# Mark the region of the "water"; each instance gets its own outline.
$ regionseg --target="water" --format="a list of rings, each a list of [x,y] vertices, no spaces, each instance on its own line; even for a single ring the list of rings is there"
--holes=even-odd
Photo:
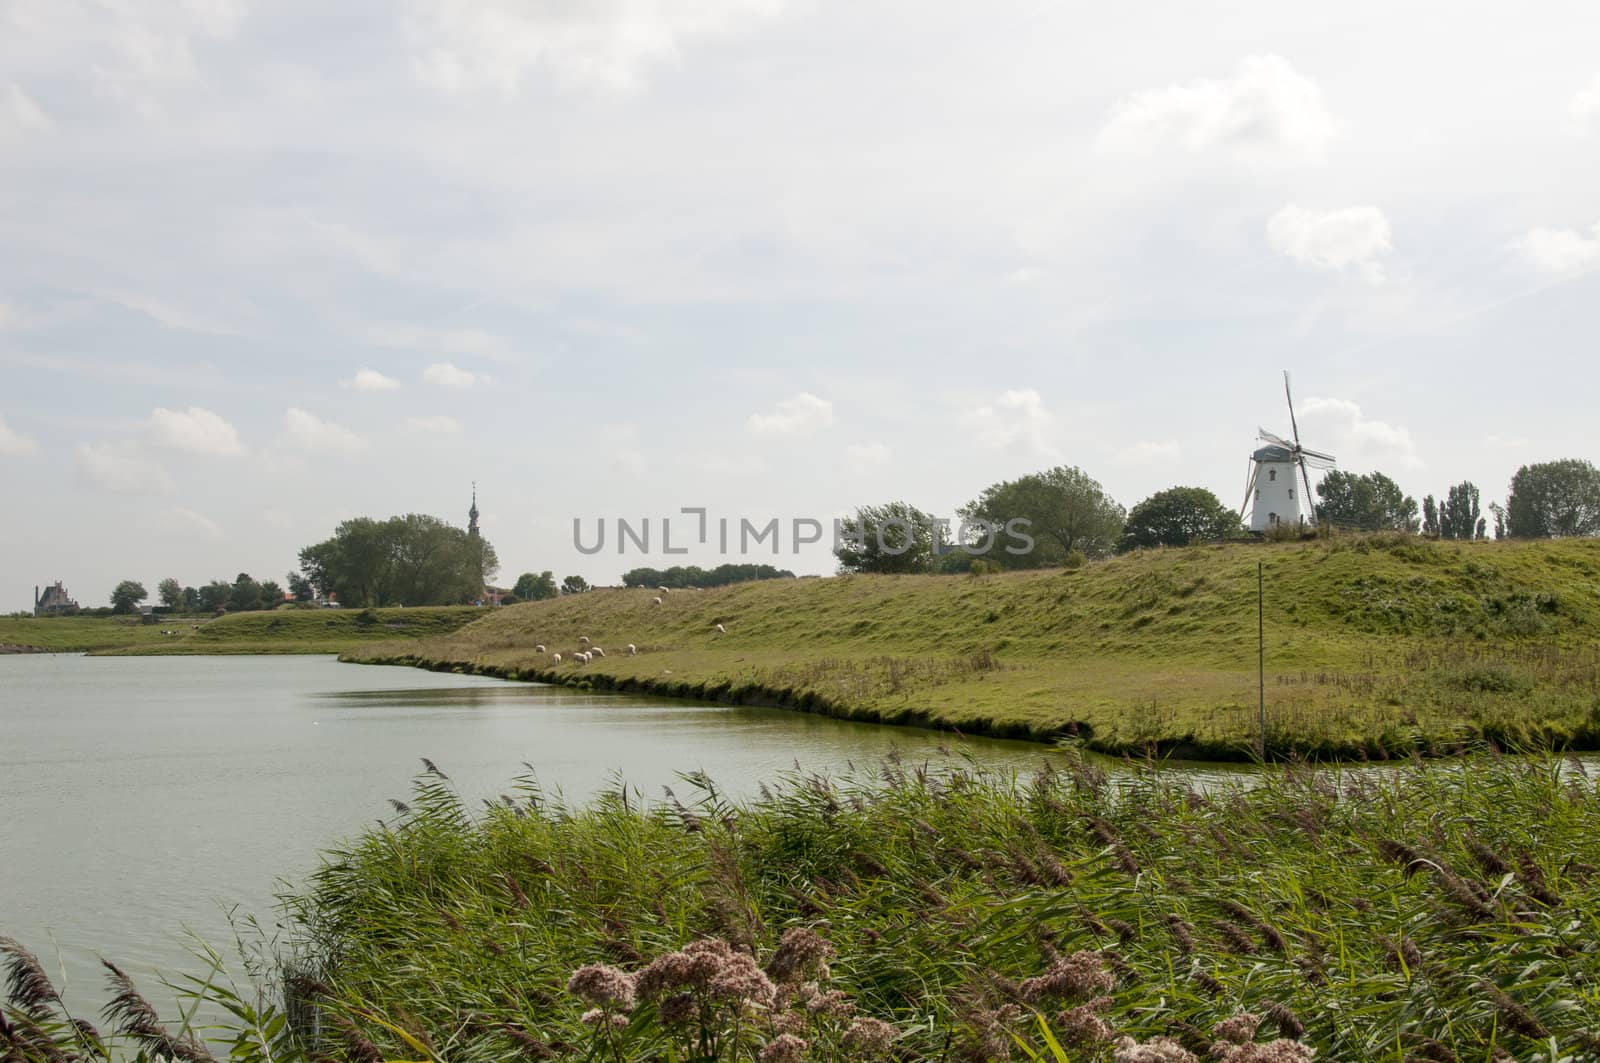
[[[932,732],[846,722],[800,713],[583,693],[561,688],[399,668],[346,665],[325,657],[94,657],[0,655],[0,934],[16,937],[66,977],[68,1002],[88,1011],[102,1000],[96,955],[116,960],[154,991],[154,975],[197,970],[186,928],[226,953],[234,940],[226,910],[255,914],[270,930],[277,883],[301,881],[323,851],[391,812],[385,798],[406,798],[423,755],[437,763],[469,800],[496,796],[530,763],[543,784],[577,802],[624,779],[652,798],[686,771],[705,770],[728,795],[747,796],[786,770],[842,772],[849,762],[869,767],[893,750],[912,760],[935,756],[950,739]],[[975,739],[961,746],[986,765],[1027,771],[1051,753],[1035,744]]]

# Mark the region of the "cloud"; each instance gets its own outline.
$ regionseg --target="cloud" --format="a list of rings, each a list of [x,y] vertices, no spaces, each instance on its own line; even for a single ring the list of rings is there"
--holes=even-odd
[[[1407,429],[1383,421],[1366,418],[1358,404],[1349,400],[1312,397],[1298,410],[1302,443],[1311,449],[1335,454],[1341,468],[1358,469],[1419,468],[1425,466]]]
[[[1096,140],[1097,150],[1147,152],[1173,143],[1193,153],[1219,148],[1253,161],[1295,161],[1320,159],[1340,126],[1325,106],[1320,88],[1279,55],[1245,57],[1231,78],[1204,78],[1135,93],[1117,106]]]
[[[1143,440],[1123,450],[1117,456],[1118,460],[1126,464],[1144,465],[1173,462],[1182,456],[1182,446],[1175,441],[1165,441]]]
[[[144,454],[135,443],[101,444],[80,443],[75,450],[76,466],[80,481],[98,488],[122,494],[172,494],[176,487],[164,468]]]
[[[412,0],[408,29],[418,51],[417,72],[425,82],[448,92],[487,89],[514,97],[531,70],[544,70],[561,88],[622,92],[639,89],[652,68],[679,63],[683,46],[695,40],[724,35],[782,11],[784,0],[589,0],[581,4],[566,0]]]
[[[332,422],[321,419],[301,408],[291,408],[286,411],[284,422],[286,436],[290,444],[303,451],[351,456],[364,452],[367,448],[367,441],[356,433]]]
[[[847,456],[852,463],[863,466],[874,467],[885,465],[892,459],[892,452],[888,446],[880,442],[857,444],[850,445],[846,449]]]
[[[498,362],[512,361],[519,357],[519,351],[504,337],[477,329],[446,329],[400,324],[379,324],[360,329],[358,334],[363,341],[378,346],[426,351],[435,354],[466,355]]]
[[[443,415],[412,417],[406,419],[405,426],[408,431],[436,435],[459,434],[462,430],[462,425],[454,418]]]
[[[182,507],[174,507],[162,510],[156,515],[155,524],[159,530],[172,534],[196,534],[208,538],[221,538],[222,531],[218,524],[209,518],[193,510]]]
[[[1044,406],[1040,394],[1032,389],[1013,389],[1005,392],[992,401],[972,409],[961,420],[979,446],[1028,456],[1053,457],[1057,452],[1048,439],[1048,431],[1055,419]]]
[[[1600,127],[1600,75],[1596,75],[1594,79],[1574,96],[1569,104],[1569,114],[1582,131]]]
[[[224,457],[237,456],[244,452],[237,431],[233,425],[212,411],[192,405],[185,411],[180,412],[157,407],[152,413],[148,425],[150,439],[156,446],[193,454]]]
[[[353,377],[341,382],[341,386],[364,392],[373,392],[399,389],[402,385],[399,381],[369,368],[363,367],[355,373]]]
[[[1267,223],[1267,237],[1273,248],[1304,265],[1342,272],[1352,266],[1372,283],[1381,283],[1386,275],[1379,257],[1391,251],[1390,223],[1378,207],[1365,206],[1319,211],[1289,204],[1274,214]]]
[[[810,434],[834,424],[833,404],[805,391],[778,402],[771,413],[752,413],[747,420],[748,431],[758,435],[795,435]]]
[[[1534,228],[1515,244],[1515,250],[1526,263],[1543,272],[1551,274],[1562,274],[1576,272],[1600,263],[1600,222],[1590,229],[1591,235],[1572,229]]]
[[[36,441],[26,435],[11,429],[1,417],[0,419],[0,457],[12,458],[29,456],[37,452],[38,448]]]
[[[55,124],[29,95],[13,82],[0,85],[0,141],[9,137],[50,131]]]
[[[437,386],[460,390],[469,388],[479,383],[486,383],[489,377],[460,369],[451,363],[442,362],[429,365],[424,371],[422,375],[424,381]]]

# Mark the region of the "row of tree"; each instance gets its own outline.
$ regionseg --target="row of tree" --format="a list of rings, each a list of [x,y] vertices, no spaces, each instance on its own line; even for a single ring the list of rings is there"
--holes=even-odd
[[[747,581],[796,578],[795,573],[767,564],[738,564],[728,563],[705,569],[695,565],[670,567],[665,569],[642,567],[633,569],[623,574],[622,581],[625,587],[667,587],[671,589],[713,588]]]
[[[499,568],[494,547],[474,531],[466,531],[429,515],[409,514],[382,520],[358,518],[341,522],[330,539],[306,547],[299,552],[300,578],[310,588],[352,607],[419,606],[473,603],[482,599],[486,582]]]
[[[1132,549],[1234,538],[1246,535],[1238,515],[1205,488],[1180,486],[1158,492],[1126,511],[1088,474],[1076,467],[1063,466],[992,485],[956,512],[961,522],[954,527],[903,501],[861,507],[840,522],[841,535],[834,551],[842,572],[955,572],[981,566],[1004,568],[1060,567]],[[1466,540],[1486,538],[1489,530],[1478,487],[1467,481],[1448,488],[1441,503],[1429,494],[1421,505],[1381,472],[1362,474],[1333,470],[1317,486],[1316,520],[1347,529],[1417,532],[1435,537]],[[1490,503],[1495,538],[1538,538],[1600,535],[1600,470],[1587,461],[1571,459],[1522,467],[1512,479],[1506,506]]]
[[[232,581],[217,579],[199,587],[182,585],[176,578],[163,578],[157,585],[157,597],[164,612],[191,613],[226,611],[249,611],[275,608],[287,599],[283,588],[272,579],[258,582],[246,573],[241,573]],[[132,613],[150,596],[143,584],[136,580],[123,580],[114,589],[110,597],[111,611],[117,614]],[[290,573],[289,578],[292,590],[297,580],[296,574]],[[310,598],[308,587],[305,600]]]

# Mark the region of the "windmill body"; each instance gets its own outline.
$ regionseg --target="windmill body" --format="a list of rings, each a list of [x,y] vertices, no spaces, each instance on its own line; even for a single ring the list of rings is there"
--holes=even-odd
[[[1249,530],[1255,533],[1264,533],[1280,526],[1297,526],[1304,523],[1315,523],[1315,505],[1308,468],[1327,469],[1335,465],[1333,456],[1304,447],[1301,443],[1289,385],[1289,375],[1285,371],[1284,380],[1293,438],[1286,439],[1264,429],[1259,430],[1258,439],[1263,445],[1253,452],[1244,502],[1240,511],[1241,520],[1249,512]]]
[[[1298,484],[1299,470],[1291,451],[1270,443],[1255,451],[1252,456],[1254,470],[1252,496],[1249,500],[1250,510],[1249,529],[1253,532],[1265,532],[1279,525],[1295,525],[1300,522],[1303,490]],[[1311,510],[1308,504],[1305,511],[1309,514]]]

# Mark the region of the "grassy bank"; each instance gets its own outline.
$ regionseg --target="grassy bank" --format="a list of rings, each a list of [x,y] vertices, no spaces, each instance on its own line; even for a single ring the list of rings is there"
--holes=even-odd
[[[766,799],[732,806],[702,779],[650,809],[624,791],[577,810],[551,802],[530,779],[475,816],[433,769],[392,818],[329,859],[288,909],[294,960],[284,974],[302,1029],[323,1031],[315,1049],[258,1009],[235,1059],[604,1060],[1006,1060],[1162,1060],[1329,1061],[1600,1059],[1600,795],[1577,766],[1483,756],[1331,774],[1279,769],[1260,774],[1253,789],[1190,791],[1182,776],[1155,770],[1111,778],[1071,759],[1027,781],[984,777],[957,763],[894,765],[855,780],[775,779]]]
[[[162,618],[153,624],[142,624],[137,617],[98,617],[0,618],[0,645],[12,645],[53,652],[86,652],[110,654],[201,654],[344,653],[368,643],[441,636],[483,616],[483,610],[471,607],[435,608],[392,608],[372,610],[290,609],[230,614],[215,618]]]
[[[602,591],[499,610],[449,636],[392,647],[371,644],[349,658],[725,701],[771,704],[870,720],[927,724],[1001,736],[1045,738],[1072,733],[1103,752],[1157,750],[1214,759],[1247,756],[1257,735],[1256,565],[1265,567],[1268,750],[1336,756],[1381,756],[1484,739],[1506,744],[1600,748],[1600,541],[1439,544],[1401,535],[1285,545],[1237,545],[1143,552],[1079,569],[983,576],[855,577],[758,583],[660,596],[653,590]],[[571,660],[586,635],[608,654],[582,667]],[[562,663],[534,650],[539,643],[565,655]]]

